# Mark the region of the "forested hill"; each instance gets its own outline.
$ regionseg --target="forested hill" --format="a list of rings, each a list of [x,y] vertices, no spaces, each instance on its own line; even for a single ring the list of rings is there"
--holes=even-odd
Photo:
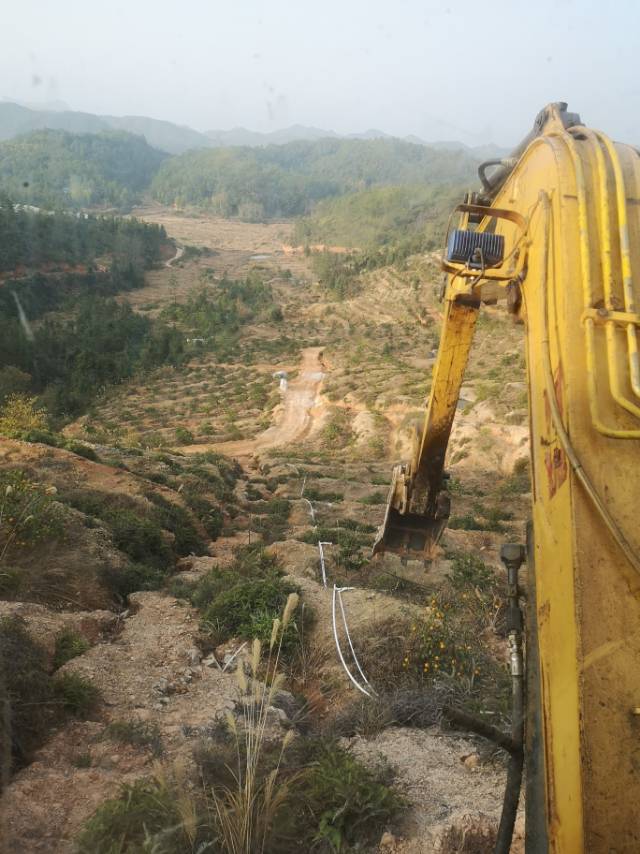
[[[134,312],[125,301],[117,302],[111,297],[144,286],[144,269],[159,263],[161,244],[166,237],[163,228],[131,219],[48,214],[17,210],[10,201],[0,203],[0,271],[10,271],[17,265],[43,265],[38,272],[3,275],[0,284],[0,403],[14,394],[37,395],[52,417],[63,420],[81,412],[106,384],[119,382],[137,371],[183,358],[183,335],[177,330]]]
[[[475,175],[477,162],[464,151],[443,151],[394,139],[359,140],[322,139],[317,141],[301,141],[258,148],[239,147],[188,152],[163,163],[150,186],[156,200],[166,204],[190,204],[207,206],[222,216],[238,216],[249,220],[306,214],[319,199],[382,185],[442,185],[467,181]]]
[[[459,185],[413,185],[374,187],[370,189],[321,201],[309,216],[298,219],[293,238],[299,244],[333,244],[364,249],[386,246],[417,238],[422,241],[416,252],[438,246],[443,238],[447,220],[452,209],[463,197],[463,188]]]
[[[109,131],[96,134],[75,134],[59,130],[41,130],[0,144],[0,191],[17,202],[50,209],[75,209],[88,206],[106,206],[126,209],[137,202],[167,155],[149,146],[144,138],[119,131]]]
[[[141,222],[133,218],[99,217],[84,215],[38,213],[19,209],[9,198],[0,198],[0,273],[14,271],[19,267],[34,269],[55,264],[72,265],[89,262],[107,254],[117,266],[148,269],[160,262],[162,244],[167,240],[163,226]]]

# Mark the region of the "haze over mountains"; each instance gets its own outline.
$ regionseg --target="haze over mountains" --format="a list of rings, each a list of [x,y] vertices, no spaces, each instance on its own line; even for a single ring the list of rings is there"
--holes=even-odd
[[[109,116],[69,110],[63,102],[48,104],[44,110],[5,99],[0,102],[0,140],[5,140],[40,129],[55,129],[78,133],[97,133],[110,130],[121,130],[144,136],[150,145],[170,154],[179,154],[192,149],[237,146],[259,147],[271,144],[284,144],[299,140],[313,141],[325,138],[346,139],[392,139],[392,135],[377,129],[370,129],[360,133],[340,134],[330,130],[296,124],[283,129],[264,133],[250,130],[240,127],[227,130],[212,129],[203,133],[192,128],[167,121],[141,116]],[[506,151],[493,144],[471,147],[457,141],[429,142],[411,134],[403,139],[408,142],[448,150],[463,150],[478,159],[502,155]]]

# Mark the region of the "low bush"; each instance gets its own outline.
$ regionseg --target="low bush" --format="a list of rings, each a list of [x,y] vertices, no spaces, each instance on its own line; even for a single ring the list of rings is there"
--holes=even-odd
[[[19,439],[32,431],[47,431],[48,425],[48,420],[46,411],[38,406],[36,397],[17,393],[9,395],[4,401],[0,413],[0,435],[6,436],[10,438]]]
[[[21,435],[22,440],[31,443],[39,443],[54,447],[59,447],[61,443],[59,435],[44,429],[36,428],[32,428]]]
[[[310,500],[328,502],[342,502],[344,499],[344,492],[324,491],[314,487],[306,487],[304,493],[304,497]]]
[[[147,747],[151,749],[154,755],[158,756],[162,755],[162,745],[160,731],[157,724],[140,720],[120,720],[109,723],[101,737],[138,747]]]
[[[447,555],[452,561],[452,571],[449,578],[454,588],[463,591],[467,588],[474,588],[486,594],[496,583],[495,573],[478,557],[472,553],[454,552]]]
[[[143,517],[130,510],[120,508],[110,513],[108,520],[115,546],[129,556],[133,561],[145,563],[157,568],[163,568],[173,563],[170,549],[163,537],[160,524],[151,519]]]
[[[161,527],[172,532],[175,538],[174,547],[177,554],[183,556],[191,554],[202,555],[207,554],[207,546],[196,529],[189,513],[184,507],[165,498],[161,494],[150,491],[146,493],[146,498],[156,507],[155,516]]]
[[[90,648],[90,644],[83,636],[71,629],[64,629],[55,637],[55,648],[53,664],[55,669],[62,667],[68,661],[77,656],[81,655]]]
[[[485,530],[486,528],[484,523],[471,514],[465,514],[460,516],[452,516],[448,522],[448,527],[455,530]]]
[[[52,687],[54,697],[65,711],[75,716],[85,718],[94,711],[100,698],[100,692],[88,679],[77,673],[58,673],[52,680]]]
[[[133,561],[160,570],[165,570],[174,565],[174,557],[171,549],[165,540],[161,524],[150,515],[144,515],[144,510],[138,506],[136,502],[123,496],[113,496],[93,490],[79,490],[64,494],[64,500],[76,509],[85,514],[100,519],[110,531],[115,546]]]
[[[50,490],[30,480],[25,472],[17,470],[0,472],[0,566],[15,552],[23,548],[32,546],[44,540],[55,540],[63,535],[64,528],[60,509],[53,499]]]
[[[326,847],[331,851],[349,850],[353,845],[361,849],[378,842],[383,831],[402,810],[405,801],[391,788],[391,772],[389,768],[381,765],[374,769],[366,767],[347,751],[333,743],[320,742],[315,748],[308,774],[304,776],[297,790],[298,807],[305,806],[311,816],[310,826],[297,828],[310,849],[313,845]]]
[[[290,593],[298,592],[298,588],[290,582],[284,581],[279,573],[273,572],[256,579],[237,580],[233,583],[229,573],[225,573],[225,587],[202,612],[202,626],[218,643],[232,637],[256,638],[268,643],[271,633],[273,621],[283,609]],[[287,653],[297,642],[297,629],[295,621],[291,621],[283,643],[283,651]]]
[[[131,854],[146,851],[169,851],[173,854],[193,854],[194,848],[181,814],[179,794],[163,779],[141,779],[132,784],[124,784],[118,796],[103,803],[85,825],[76,842],[76,851],[80,854]]]
[[[191,510],[199,520],[212,540],[216,540],[222,532],[224,520],[220,508],[201,495],[188,489],[183,492],[183,498]]]
[[[44,649],[31,638],[23,621],[17,617],[7,617],[0,620],[0,693],[8,702],[8,733],[2,733],[8,737],[14,766],[20,767],[30,761],[33,753],[43,742],[55,717],[55,707],[53,703],[53,692],[48,667],[47,655]]]
[[[367,505],[378,505],[385,504],[387,499],[385,494],[381,492],[377,491],[359,499],[360,503]]]
[[[157,590],[163,587],[167,579],[167,574],[159,569],[138,563],[131,563],[122,568],[107,566],[101,570],[101,580],[110,592],[119,602],[124,603],[129,595],[134,592],[148,590]]]
[[[300,592],[295,585],[285,580],[276,558],[266,553],[260,544],[238,548],[233,563],[225,568],[216,567],[200,579],[191,591],[186,591],[192,603],[201,610],[202,627],[213,647],[231,637],[257,638],[266,643],[270,639],[273,622],[283,609],[290,594]],[[312,621],[311,608],[300,609],[298,620],[291,620],[283,639],[283,654],[290,655],[299,643],[300,620]]]
[[[189,430],[183,427],[177,427],[175,431],[176,440],[180,445],[184,445],[193,444],[195,438],[193,433]]]
[[[79,456],[95,462],[99,461],[98,455],[93,448],[86,444],[76,441],[71,441],[66,443],[65,448]]]
[[[263,515],[252,516],[251,529],[256,532],[261,534],[265,542],[270,543],[283,539],[288,528],[288,520],[291,508],[291,500],[284,498],[273,498],[269,500],[257,502],[255,508],[256,512]]]

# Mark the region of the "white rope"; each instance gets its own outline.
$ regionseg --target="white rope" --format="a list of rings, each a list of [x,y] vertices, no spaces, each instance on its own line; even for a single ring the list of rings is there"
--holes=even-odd
[[[340,661],[347,675],[354,686],[362,693],[371,698],[371,694],[362,686],[358,682],[354,677],[348,667],[344,658],[339,641],[336,622],[336,603],[337,593],[354,588],[339,588],[334,584],[333,588],[332,605],[332,614],[333,632],[337,650]]]
[[[304,502],[305,500],[309,506],[310,514],[313,522],[315,528],[316,525],[315,512],[312,503],[309,499],[305,498],[303,498]]]
[[[225,672],[239,654],[247,645],[246,641],[240,646],[227,662],[222,669],[222,672]]]
[[[333,545],[329,542],[318,541],[318,546],[319,550],[321,567],[321,571],[323,586],[326,590],[327,586],[327,582],[325,562],[323,546],[328,545]]]
[[[349,631],[347,623],[345,610],[342,598],[342,591],[352,589],[354,588],[338,588],[338,599],[342,615],[345,632],[349,645],[350,650],[355,664],[364,682],[371,690],[375,694],[376,692],[370,684],[363,671],[355,652]]]

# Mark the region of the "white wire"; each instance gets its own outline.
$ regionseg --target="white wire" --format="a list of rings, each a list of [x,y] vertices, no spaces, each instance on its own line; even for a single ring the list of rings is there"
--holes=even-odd
[[[315,513],[312,503],[309,499],[305,498],[303,498],[304,502],[305,500],[309,506],[311,518],[315,527],[316,524]]]
[[[353,659],[360,674],[365,683],[371,690],[374,694],[376,693],[370,684],[363,671],[355,652],[349,631],[346,618],[345,610],[342,598],[342,591],[352,589],[354,588],[338,588],[338,600],[340,605],[344,627],[349,646]]]
[[[337,586],[334,584],[333,588],[332,605],[332,616],[333,632],[337,650],[340,661],[347,675],[354,686],[362,693],[371,698],[371,694],[363,687],[362,687],[354,677],[348,667],[344,658],[339,641],[336,622],[336,598],[338,590]],[[344,589],[354,589],[352,588],[341,588],[340,593]]]
[[[319,555],[320,553],[321,570],[323,586],[326,590],[327,586],[327,580],[325,564],[324,553],[323,546],[328,545],[333,545],[329,542],[318,541]]]

